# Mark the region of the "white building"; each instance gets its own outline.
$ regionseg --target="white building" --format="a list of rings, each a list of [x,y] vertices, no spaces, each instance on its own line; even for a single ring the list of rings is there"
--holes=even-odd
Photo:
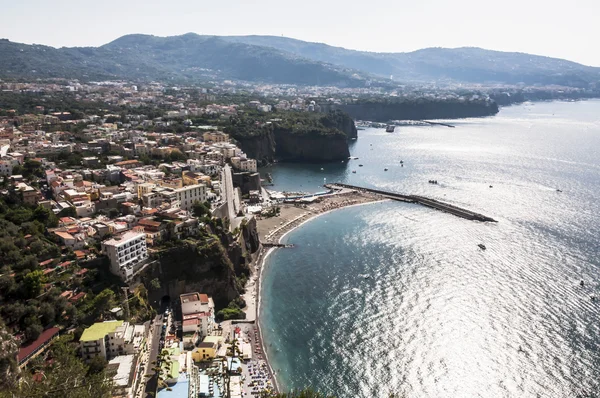
[[[138,354],[142,349],[145,342],[146,334],[146,329],[144,325],[134,325],[127,322],[114,320],[112,321],[98,322],[85,329],[80,339],[81,353],[84,360],[88,361],[97,356],[100,356],[106,359],[117,357],[121,355],[127,355]]]
[[[6,176],[10,176],[12,175],[12,171],[14,167],[20,164],[18,160],[18,159],[15,158],[9,155],[5,156],[0,157],[0,175]]]
[[[205,184],[198,184],[196,185],[191,185],[180,188],[174,189],[167,188],[161,191],[161,195],[172,203],[176,201],[179,203],[179,208],[183,210],[191,211],[194,203],[198,201],[204,203],[207,198],[207,189]]]
[[[113,238],[102,243],[102,251],[110,258],[110,269],[113,274],[118,275],[125,281],[130,280],[143,266],[148,258],[145,235],[146,234],[142,232],[129,231],[121,235]]]
[[[114,358],[109,361],[107,366],[108,372],[114,374],[113,379],[113,390],[112,397],[133,397],[135,392],[135,388],[141,378],[137,376],[138,359],[139,357],[135,355],[122,355]]]
[[[257,172],[257,163],[255,159],[251,159],[243,157],[239,157],[237,156],[231,158],[231,162],[234,167],[239,170],[246,172]]]
[[[214,304],[212,299],[205,294],[196,293],[180,294],[181,308],[183,320],[182,327],[184,334],[197,332],[203,336],[207,336],[214,328]]]

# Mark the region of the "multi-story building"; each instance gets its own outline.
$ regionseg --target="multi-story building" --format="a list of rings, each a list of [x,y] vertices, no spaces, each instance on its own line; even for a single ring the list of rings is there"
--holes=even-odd
[[[196,293],[180,294],[181,308],[183,320],[182,327],[184,333],[199,333],[203,336],[208,335],[214,329],[214,304],[212,299],[205,294]]]
[[[114,358],[120,355],[130,355],[139,353],[142,349],[145,343],[146,329],[144,325],[133,325],[127,322],[121,320],[117,321],[114,320],[96,323],[84,330],[80,339],[81,353],[84,360],[88,361],[97,356],[100,356],[106,359]]]
[[[113,389],[112,394],[113,398],[126,398],[133,397],[137,386],[144,379],[138,376],[138,372],[139,356],[135,355],[121,355],[110,360],[107,365],[108,374],[114,374],[113,379]]]
[[[156,186],[156,184],[150,183],[142,183],[137,185],[138,200],[142,198],[144,194],[151,192]]]
[[[105,321],[107,322],[96,323],[84,330],[84,331],[80,338],[81,354],[85,361],[89,361],[93,358],[99,356],[104,358],[108,358],[108,334],[115,331],[118,327],[122,325],[124,321]]]
[[[204,133],[203,136],[204,141],[213,143],[228,142],[229,142],[229,135],[225,133],[218,131],[210,131]]]
[[[113,238],[102,243],[102,251],[110,258],[110,269],[112,273],[119,276],[126,281],[130,280],[143,266],[148,258],[145,234],[143,232],[129,231],[121,235]]]
[[[196,185],[191,185],[176,189],[171,189],[165,188],[160,192],[163,197],[173,203],[176,201],[179,203],[179,208],[189,211],[192,209],[194,203],[198,201],[201,202],[205,202],[207,197],[207,192],[206,185],[202,184],[198,184]]]

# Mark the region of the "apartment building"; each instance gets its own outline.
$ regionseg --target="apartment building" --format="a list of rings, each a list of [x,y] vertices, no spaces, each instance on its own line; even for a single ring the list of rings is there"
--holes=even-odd
[[[205,202],[207,198],[207,189],[205,184],[198,184],[196,185],[191,185],[176,189],[164,189],[160,192],[163,197],[173,203],[176,201],[179,203],[179,206],[182,210],[191,211],[194,203],[197,201],[201,202]]]
[[[130,280],[143,266],[148,258],[146,242],[146,237],[143,232],[129,231],[121,235],[113,238],[102,243],[102,251],[110,258],[110,269],[112,273],[119,276],[126,281]]]
[[[146,329],[144,325],[135,325],[119,320],[111,320],[113,321],[98,322],[85,329],[80,339],[81,353],[83,360],[88,361],[97,356],[101,356],[107,360],[122,355],[130,355],[139,353],[142,349],[145,343]]]

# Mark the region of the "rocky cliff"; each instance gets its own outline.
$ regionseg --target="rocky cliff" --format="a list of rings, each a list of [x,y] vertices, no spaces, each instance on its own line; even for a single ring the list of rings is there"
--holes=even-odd
[[[243,285],[249,273],[249,266],[251,259],[251,254],[259,249],[259,240],[254,219],[242,224],[239,232],[235,237],[223,228],[208,227],[208,235],[200,239],[190,239],[180,242],[175,246],[160,252],[156,261],[146,269],[141,277],[141,282],[147,287],[150,302],[160,301],[162,297],[169,296],[173,301],[181,294],[189,292],[201,292],[213,297],[217,310],[226,306],[243,292]],[[157,280],[160,286],[156,285]]]
[[[258,160],[261,164],[270,163],[274,161],[312,162],[335,161],[347,159],[349,155],[348,140],[357,137],[357,131],[353,120],[347,113],[338,110],[321,114],[303,114],[297,112],[288,118],[284,117],[276,121],[261,124],[258,128],[254,120],[255,126],[248,125],[248,121],[244,121],[226,130],[239,144],[244,151],[249,156]]]

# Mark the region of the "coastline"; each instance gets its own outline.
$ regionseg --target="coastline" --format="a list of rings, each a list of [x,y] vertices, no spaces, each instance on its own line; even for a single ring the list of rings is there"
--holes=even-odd
[[[251,287],[250,291],[246,291],[244,298],[253,302],[244,309],[247,317],[250,311],[254,313],[254,323],[257,331],[261,352],[268,369],[270,378],[276,392],[282,392],[277,380],[276,373],[269,360],[267,351],[260,324],[261,296],[261,284],[267,258],[278,248],[274,247],[265,248],[261,243],[274,243],[281,244],[284,237],[297,228],[310,221],[322,215],[344,208],[383,202],[390,200],[374,194],[349,190],[345,192],[323,197],[321,202],[301,208],[302,212],[294,211],[288,212],[284,210],[299,210],[297,206],[285,204],[281,208],[281,216],[274,219],[285,218],[274,230],[270,230],[269,226],[273,227],[274,223],[264,223],[265,218],[257,220],[261,245],[253,264],[252,274],[247,286]]]

